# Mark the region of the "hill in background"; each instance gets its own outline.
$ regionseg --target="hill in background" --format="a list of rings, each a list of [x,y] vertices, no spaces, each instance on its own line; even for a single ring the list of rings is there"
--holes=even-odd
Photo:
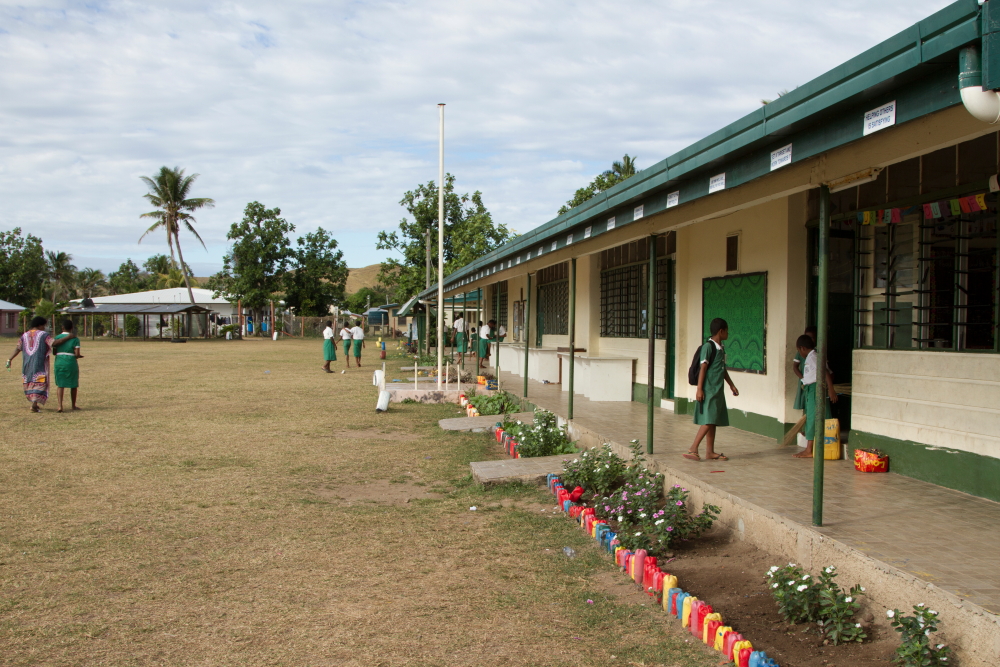
[[[373,288],[378,282],[377,278],[381,265],[379,264],[374,264],[360,268],[350,268],[348,277],[346,282],[345,291],[348,295],[353,294],[365,287]]]

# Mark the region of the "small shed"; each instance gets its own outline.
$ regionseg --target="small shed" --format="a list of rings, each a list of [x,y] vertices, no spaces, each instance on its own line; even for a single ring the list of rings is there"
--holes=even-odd
[[[211,310],[195,304],[171,303],[156,304],[116,304],[74,305],[60,311],[65,315],[75,318],[82,317],[84,326],[80,331],[81,335],[86,335],[89,326],[89,333],[93,337],[95,333],[94,321],[100,316],[110,316],[111,330],[118,336],[124,337],[155,338],[164,338],[163,331],[169,326],[171,330],[171,337],[200,335],[209,338],[208,316]],[[136,318],[135,325],[130,327],[129,316]],[[134,329],[133,333],[129,333],[130,328]]]
[[[11,336],[16,335],[20,333],[19,319],[25,308],[16,304],[2,300],[0,300],[0,335]]]

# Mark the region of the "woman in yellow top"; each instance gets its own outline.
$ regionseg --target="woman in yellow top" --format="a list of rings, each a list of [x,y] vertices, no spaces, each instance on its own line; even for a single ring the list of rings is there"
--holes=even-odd
[[[72,410],[79,410],[77,402],[79,379],[79,368],[77,360],[83,358],[80,352],[80,341],[75,335],[73,322],[67,319],[62,322],[62,333],[55,337],[52,346],[54,358],[54,371],[59,406],[57,412],[63,412],[64,389],[70,389]]]

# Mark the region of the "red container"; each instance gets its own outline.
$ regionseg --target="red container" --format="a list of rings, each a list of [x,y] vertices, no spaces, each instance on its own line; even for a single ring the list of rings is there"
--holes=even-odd
[[[707,621],[707,626],[708,630],[707,635],[703,635],[703,639],[706,639],[705,643],[710,647],[714,647],[714,643],[717,632],[720,627],[722,627],[722,622],[717,620]]]
[[[724,653],[729,660],[734,660],[733,649],[734,644],[738,641],[744,640],[741,634],[733,631],[730,631],[724,637]]]
[[[854,449],[855,469],[861,472],[875,473],[880,472],[888,472],[889,457],[883,453],[877,450]]]
[[[749,648],[741,648],[738,653],[738,663],[739,667],[749,667],[749,663],[751,654],[752,654],[753,650]],[[734,660],[735,663],[735,657]]]
[[[692,630],[692,634],[702,640],[704,628],[704,617],[713,612],[712,606],[706,603],[699,601],[701,603],[698,607],[696,616],[694,608],[691,615],[695,618],[691,624]]]
[[[634,581],[642,588],[643,583],[645,562],[647,555],[647,551],[644,549],[638,549],[635,553],[635,557],[631,574]]]

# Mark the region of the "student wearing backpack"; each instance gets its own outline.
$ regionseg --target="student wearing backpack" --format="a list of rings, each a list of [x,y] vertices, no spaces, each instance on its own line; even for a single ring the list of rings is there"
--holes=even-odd
[[[724,394],[724,383],[728,384],[734,396],[740,395],[727,371],[723,341],[728,340],[728,323],[720,318],[714,318],[710,324],[711,338],[702,345],[698,355],[698,373],[694,422],[700,426],[694,441],[688,452],[683,455],[686,459],[697,461],[701,460],[698,450],[703,439],[706,443],[706,459],[726,461],[728,457],[721,453],[715,453],[714,448],[717,426],[729,426],[726,400]]]

